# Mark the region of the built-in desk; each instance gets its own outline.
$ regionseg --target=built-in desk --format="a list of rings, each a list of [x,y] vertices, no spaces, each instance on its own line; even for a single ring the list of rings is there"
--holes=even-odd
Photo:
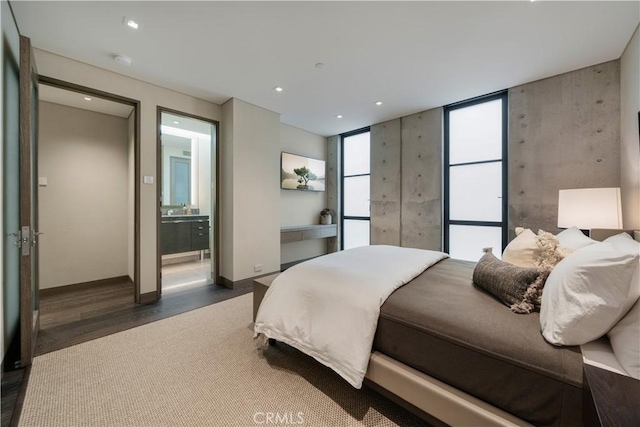
[[[314,239],[323,239],[337,236],[337,224],[331,224],[329,225],[316,225],[294,226],[281,227],[281,244],[296,242]],[[309,258],[305,259],[301,259],[281,264],[281,272],[296,264],[311,259]]]
[[[281,227],[281,243],[288,243],[312,239],[325,238],[333,237],[337,236],[337,224],[331,224],[329,225],[316,225],[294,226]]]

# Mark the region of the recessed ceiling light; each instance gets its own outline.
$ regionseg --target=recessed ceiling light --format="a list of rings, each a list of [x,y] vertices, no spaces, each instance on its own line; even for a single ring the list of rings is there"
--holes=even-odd
[[[85,95],[84,100],[89,101],[93,100],[92,99],[91,97],[86,96]]]
[[[138,23],[132,20],[128,20],[127,23],[128,26],[134,29],[138,29],[139,26]]]
[[[283,88],[279,86],[275,86],[277,87],[274,87],[274,90],[278,92],[282,92],[283,90]]]
[[[322,69],[324,65],[323,63],[319,62],[320,63],[316,63],[315,66],[318,69]]]
[[[379,106],[382,105],[382,101],[377,101],[376,100],[375,105]]]
[[[122,55],[115,55],[114,58],[115,61],[122,65],[129,66],[132,64],[132,59],[126,56]]]
[[[180,122],[176,120],[175,121],[174,119],[173,124],[177,124],[175,125],[180,124]]]
[[[344,117],[340,114],[339,114],[335,117],[339,119],[343,118]]]

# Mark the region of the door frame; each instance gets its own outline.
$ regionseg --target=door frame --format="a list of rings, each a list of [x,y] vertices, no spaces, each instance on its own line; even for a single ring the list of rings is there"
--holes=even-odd
[[[141,184],[140,180],[141,172],[141,139],[140,135],[141,121],[141,102],[138,100],[65,81],[43,75],[39,75],[39,83],[53,87],[67,90],[132,106],[134,117],[134,275],[135,303],[141,304],[140,277],[140,244],[141,240],[140,235],[140,202]]]
[[[156,117],[156,174],[157,178],[156,193],[157,206],[156,213],[156,232],[157,264],[156,275],[157,281],[156,298],[160,300],[162,291],[162,278],[161,273],[162,267],[160,238],[161,240],[161,223],[162,219],[161,215],[162,199],[162,160],[161,123],[162,113],[166,113],[194,119],[206,122],[215,126],[215,134],[216,142],[215,147],[216,185],[215,206],[214,213],[215,217],[213,223],[214,228],[213,235],[213,253],[211,259],[215,264],[215,276],[212,280],[215,285],[221,283],[220,266],[220,253],[219,249],[220,243],[220,178],[221,174],[220,167],[220,122],[216,120],[203,117],[158,105]]]

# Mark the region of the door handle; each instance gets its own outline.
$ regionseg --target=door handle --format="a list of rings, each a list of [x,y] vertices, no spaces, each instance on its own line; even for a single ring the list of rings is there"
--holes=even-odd
[[[37,232],[37,230],[34,234],[32,242],[32,246],[35,246],[37,242],[37,237],[46,233],[42,232]]]

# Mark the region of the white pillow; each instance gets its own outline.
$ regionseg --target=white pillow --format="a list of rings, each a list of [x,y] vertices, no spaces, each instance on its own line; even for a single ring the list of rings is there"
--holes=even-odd
[[[547,341],[556,345],[581,345],[594,340],[605,334],[626,314],[637,298],[631,286],[631,279],[638,260],[638,255],[616,251],[610,242],[590,245],[575,252],[558,263],[547,279],[543,293],[540,315],[542,334]]]
[[[609,331],[608,334],[613,351],[623,368],[634,378],[640,379],[640,301],[637,301],[633,307],[620,322]],[[616,250],[630,253],[635,255],[640,254],[640,242],[635,241],[626,233],[623,233],[607,238],[605,242],[611,243]],[[632,290],[635,290],[636,295],[640,295],[640,259],[636,266],[630,285]]]
[[[616,250],[638,254],[640,253],[640,242],[636,241],[626,232],[622,232],[622,233],[612,236],[604,240],[604,242],[612,244]]]
[[[511,264],[522,267],[527,267],[529,268],[536,267],[535,261],[539,256],[540,249],[536,242],[536,234],[529,229],[516,228],[517,237],[508,244],[502,255],[502,260]]]
[[[582,231],[575,227],[572,227],[561,232],[556,236],[562,248],[567,255],[581,248],[594,244],[598,242],[584,235]]]
[[[634,255],[640,255],[640,242],[636,241],[628,233],[620,233],[620,234],[612,236],[603,241],[612,244],[613,248],[616,250]],[[640,294],[640,261],[636,264],[636,268],[631,279],[631,289],[636,291],[636,299]]]
[[[622,320],[607,333],[613,350],[616,357],[622,366],[632,378],[640,379],[640,301],[638,301]]]

